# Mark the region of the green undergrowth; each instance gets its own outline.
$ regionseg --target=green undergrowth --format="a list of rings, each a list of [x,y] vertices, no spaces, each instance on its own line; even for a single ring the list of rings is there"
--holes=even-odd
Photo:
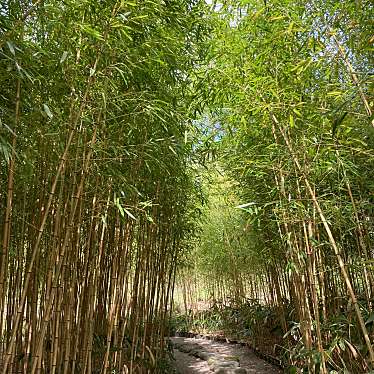
[[[316,348],[307,348],[302,338],[300,327],[300,321],[295,321],[295,309],[290,305],[285,305],[285,312],[288,331],[282,331],[277,307],[261,304],[255,300],[250,300],[237,305],[225,305],[221,303],[214,304],[211,308],[195,313],[191,311],[186,314],[174,314],[170,323],[170,330],[172,334],[179,334],[192,333],[204,335],[213,335],[225,337],[234,340],[243,341],[263,354],[277,358],[288,373],[309,373],[312,366],[317,374],[320,369],[321,355]],[[333,316],[322,324],[322,332],[325,343],[324,351],[328,372],[332,374],[339,373],[371,373],[365,365],[367,354],[364,343],[356,327],[357,323],[351,310],[342,310],[339,315]],[[364,316],[369,333],[373,338],[374,330],[373,315],[362,303],[360,306]],[[314,331],[315,326],[311,326]]]

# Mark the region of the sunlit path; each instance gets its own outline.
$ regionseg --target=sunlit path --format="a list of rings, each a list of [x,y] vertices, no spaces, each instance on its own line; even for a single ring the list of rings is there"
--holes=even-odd
[[[258,357],[250,350],[246,347],[236,344],[223,343],[205,339],[176,337],[171,339],[176,347],[174,350],[176,360],[175,365],[181,374],[210,374],[220,369],[214,366],[214,361],[227,363],[233,360],[237,361],[239,374],[239,367],[241,373],[278,374],[282,371]],[[190,346],[193,350],[190,354],[183,352],[177,348],[181,346],[186,347]],[[229,373],[231,370],[222,368],[222,374],[223,374],[225,369]],[[195,358],[200,355],[205,359]],[[207,353],[211,357],[207,358]],[[195,347],[198,347],[198,353]],[[235,374],[235,368],[232,372]]]

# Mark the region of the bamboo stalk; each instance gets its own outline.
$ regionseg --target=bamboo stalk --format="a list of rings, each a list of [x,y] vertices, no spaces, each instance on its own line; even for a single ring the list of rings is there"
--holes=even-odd
[[[0,262],[1,266],[0,273],[0,336],[3,336],[4,309],[6,293],[6,283],[8,264],[8,255],[11,230],[11,221],[14,185],[14,178],[16,155],[16,146],[17,136],[16,134],[20,119],[20,108],[21,82],[18,78],[16,88],[15,120],[15,124],[13,129],[12,150],[10,159],[7,186],[7,196],[5,214],[3,229],[2,248],[0,256]],[[0,350],[0,356],[2,362],[4,348],[3,344],[4,340],[2,339]]]

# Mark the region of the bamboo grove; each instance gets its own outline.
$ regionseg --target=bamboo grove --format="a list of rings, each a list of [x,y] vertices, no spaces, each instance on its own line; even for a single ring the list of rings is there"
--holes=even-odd
[[[0,3],[0,371],[5,373],[171,373],[168,340],[173,302],[177,309],[179,295],[186,311],[199,301],[230,317],[235,333],[243,331],[252,343],[278,356],[290,370],[317,373],[340,372],[362,373],[374,369],[374,211],[374,138],[372,80],[372,5],[370,1],[229,0],[220,2],[199,0],[7,1]]]
[[[199,301],[213,301],[212,324],[216,323],[217,307],[225,318],[234,325],[232,332],[236,335],[242,330],[254,345],[271,344],[270,354],[278,355],[295,368],[304,368],[305,372],[337,372],[364,373],[373,368],[374,245],[373,234],[374,127],[372,111],[372,32],[369,22],[374,7],[367,1],[340,2],[330,1],[234,1],[215,5],[216,24],[214,41],[211,45],[209,69],[199,72],[207,85],[212,102],[210,115],[211,147],[217,153],[218,175],[207,177],[208,200],[201,228],[202,232],[189,266],[181,274],[178,288],[184,296],[185,309],[198,309]],[[202,317],[201,325],[206,326],[208,317]]]
[[[193,65],[198,62],[200,52],[196,41],[204,27],[200,13],[204,3],[183,1],[5,1],[0,5],[0,119],[1,254],[0,297],[0,369],[2,373],[133,373],[162,371],[167,350],[164,340],[178,252],[190,227],[188,212],[192,187],[186,164],[192,148],[185,134],[190,124],[189,115],[191,108],[190,76]]]

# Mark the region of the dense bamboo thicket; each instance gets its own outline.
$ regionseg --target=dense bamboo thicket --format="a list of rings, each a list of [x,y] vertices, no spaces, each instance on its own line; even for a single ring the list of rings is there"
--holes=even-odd
[[[4,0],[0,6],[0,372],[5,373],[169,373],[167,337],[175,279],[177,283],[176,297],[189,315],[186,322],[212,329],[224,328],[279,358],[292,372],[331,373],[338,372],[363,373],[374,369],[374,198],[374,135],[372,81],[372,3],[367,0],[344,1],[298,0],[160,0],[104,1]]]
[[[192,146],[185,135],[189,125],[191,69],[199,57],[195,42],[203,28],[199,2],[170,1],[4,1],[0,7],[0,188],[1,193],[0,238],[0,369],[2,373],[73,373],[156,372],[165,370],[165,327],[172,290],[177,254],[189,225],[187,215],[191,186],[185,163]]]
[[[273,337],[271,353],[283,351],[286,362],[309,372],[369,372],[374,362],[374,313],[374,238],[373,201],[374,140],[372,106],[372,31],[369,24],[374,5],[366,1],[339,2],[316,1],[234,1],[215,6],[216,21],[215,38],[211,48],[209,69],[204,72],[210,78],[209,91],[215,104],[211,114],[212,147],[222,156],[218,159],[221,179],[209,183],[210,200],[202,226],[203,233],[191,265],[196,271],[195,276],[190,269],[182,273],[180,284],[187,308],[199,306],[198,298],[217,303],[222,302],[233,311],[230,318],[243,330],[255,345],[263,342],[265,334]],[[242,325],[237,321],[242,311]]]

